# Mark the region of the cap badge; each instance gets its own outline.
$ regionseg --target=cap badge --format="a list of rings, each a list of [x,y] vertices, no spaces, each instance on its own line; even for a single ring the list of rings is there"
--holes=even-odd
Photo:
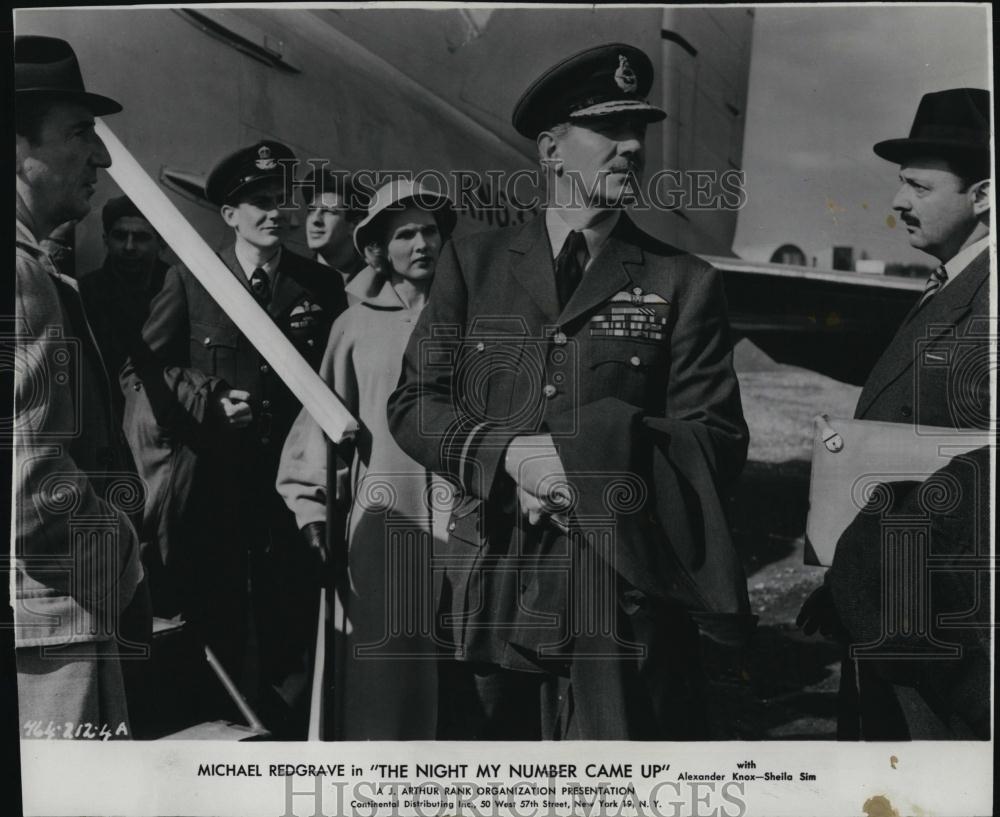
[[[626,56],[619,54],[619,65],[614,75],[614,79],[617,86],[625,93],[634,93],[637,88],[637,78]]]
[[[255,163],[256,167],[261,170],[270,170],[276,168],[276,163],[272,156],[270,148],[263,144],[258,150],[258,159]]]

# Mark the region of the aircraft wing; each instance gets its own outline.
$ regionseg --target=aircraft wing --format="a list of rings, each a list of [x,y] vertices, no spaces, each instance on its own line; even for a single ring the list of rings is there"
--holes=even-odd
[[[704,259],[723,272],[732,327],[739,338],[745,337],[779,363],[804,367],[844,382],[861,385],[923,289],[923,281],[911,279],[770,263],[745,261],[737,258],[702,255]]]

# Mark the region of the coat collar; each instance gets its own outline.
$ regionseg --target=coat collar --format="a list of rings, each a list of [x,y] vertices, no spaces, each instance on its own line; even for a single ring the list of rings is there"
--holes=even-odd
[[[988,283],[990,259],[988,250],[979,254],[958,277],[923,304],[911,310],[887,349],[878,360],[867,380],[856,409],[856,416],[863,417],[875,400],[886,388],[911,369],[915,361],[917,344],[926,344],[953,331],[956,324],[972,307],[979,290]]]
[[[19,193],[16,193],[16,202],[15,206],[16,218],[16,241],[37,253],[44,253],[44,249],[40,245],[35,235],[34,220],[28,207]]]
[[[640,247],[629,239],[634,227],[624,212],[606,241],[602,250],[586,270],[577,289],[559,316],[559,324],[567,324],[600,307],[618,292],[633,288],[637,278],[641,277],[644,266],[644,254]]]
[[[544,218],[539,215],[531,222],[521,228],[515,235],[509,246],[511,257],[511,272],[544,316],[547,322],[553,322],[558,314],[558,299],[553,272],[553,263],[551,249],[545,228]]]
[[[20,195],[16,193],[16,209],[15,238],[16,244],[40,262],[49,275],[75,291],[79,292],[79,284],[77,280],[60,272],[57,266],[47,251],[40,243],[35,234],[34,220],[27,206]]]
[[[515,235],[509,246],[512,257],[511,272],[548,320],[564,325],[601,306],[616,293],[632,285],[635,279],[643,274],[644,260],[643,251],[629,238],[635,228],[626,214],[622,213],[601,251],[587,269],[576,291],[561,313],[559,312],[552,253],[547,234],[544,217],[538,216]]]
[[[361,300],[361,303],[370,308],[382,311],[395,311],[408,310],[409,308],[401,299],[390,281],[387,279],[380,277],[382,284],[376,293],[369,295]]]
[[[267,312],[272,318],[283,314],[297,301],[309,293],[297,280],[299,270],[298,257],[287,248],[283,246],[279,263],[275,271],[271,299]],[[249,281],[235,253],[235,245],[229,245],[218,254],[222,260],[245,289],[252,294]],[[329,274],[333,275],[337,274],[332,268]]]

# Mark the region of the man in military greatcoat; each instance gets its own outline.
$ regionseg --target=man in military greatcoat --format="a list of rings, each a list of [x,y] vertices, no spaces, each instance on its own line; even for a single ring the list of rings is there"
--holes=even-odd
[[[750,620],[745,578],[729,537],[721,496],[744,462],[748,439],[736,377],[721,277],[708,263],[643,233],[621,208],[629,188],[642,177],[646,125],[664,119],[664,112],[645,100],[653,81],[653,64],[640,49],[616,42],[577,53],[544,73],[523,95],[512,116],[515,130],[536,143],[541,162],[549,171],[549,204],[532,223],[466,237],[444,246],[432,292],[406,352],[401,380],[389,403],[390,426],[402,448],[425,467],[449,476],[461,493],[451,517],[448,545],[432,554],[437,637],[443,650],[439,737],[461,739],[697,739],[707,737],[705,690],[699,651],[699,623],[734,635]]]

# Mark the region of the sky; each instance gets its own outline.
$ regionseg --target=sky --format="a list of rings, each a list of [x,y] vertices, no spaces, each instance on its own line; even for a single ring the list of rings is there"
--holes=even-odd
[[[909,247],[904,230],[887,226],[890,204],[898,186],[898,167],[876,157],[871,148],[877,140],[906,136],[923,93],[954,87],[990,87],[989,41],[991,22],[987,6],[902,7],[898,5],[830,8],[757,8],[755,20],[743,162],[747,177],[748,202],[740,214],[734,250],[750,258],[751,249],[789,242],[802,247],[808,258],[834,245],[850,245],[874,258],[888,261],[928,263],[931,258]]]

